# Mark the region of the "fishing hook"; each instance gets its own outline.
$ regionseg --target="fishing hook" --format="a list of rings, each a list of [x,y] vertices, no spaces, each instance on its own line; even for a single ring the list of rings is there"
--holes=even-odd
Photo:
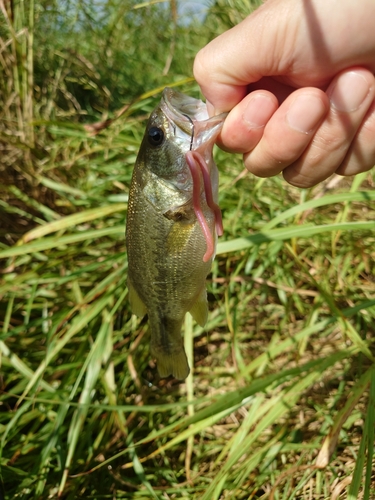
[[[192,126],[192,131],[190,143],[190,151],[192,150],[194,137],[194,123],[192,119],[189,115],[185,114],[181,114],[184,116],[189,120]]]

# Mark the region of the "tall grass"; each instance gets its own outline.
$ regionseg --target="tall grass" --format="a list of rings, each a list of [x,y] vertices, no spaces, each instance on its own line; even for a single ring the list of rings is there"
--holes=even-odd
[[[180,90],[196,96],[199,90],[190,79],[193,55],[205,41],[238,20],[251,8],[251,2],[216,2],[209,11],[205,25],[183,21],[169,5],[122,2],[22,2],[2,3],[0,30],[1,95],[0,138],[1,153],[0,314],[0,476],[5,499],[63,498],[196,499],[374,499],[373,462],[375,380],[373,339],[375,331],[374,232],[374,172],[304,190],[292,188],[279,178],[260,180],[245,174],[239,157],[215,151],[220,171],[220,204],[223,211],[225,232],[208,283],[210,314],[205,329],[185,320],[185,345],[194,369],[185,383],[159,379],[149,353],[149,325],[131,315],[127,298],[124,233],[129,183],[146,118],[158,100],[161,87],[180,83]]]

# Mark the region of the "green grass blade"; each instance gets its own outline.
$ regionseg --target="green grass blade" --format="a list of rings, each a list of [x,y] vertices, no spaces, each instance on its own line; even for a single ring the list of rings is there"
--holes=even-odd
[[[296,205],[282,213],[263,226],[263,231],[268,231],[287,219],[295,216],[308,210],[324,206],[338,204],[336,203],[341,203],[357,201],[361,201],[365,202],[375,200],[375,193],[372,191],[362,191],[358,192],[349,192],[327,195],[317,199],[313,199],[303,203]]]
[[[365,425],[367,426],[367,455],[365,479],[364,490],[363,495],[363,500],[370,500],[374,496],[373,471],[374,446],[375,432],[375,370],[374,367],[371,371],[370,391],[367,412],[367,417]]]
[[[239,238],[228,241],[218,243],[217,252],[217,256],[225,253],[242,251],[254,245],[259,245],[263,243],[274,241],[282,241],[294,238],[308,238],[325,232],[338,231],[375,230],[375,222],[371,221],[360,221],[354,222],[335,223],[323,225],[311,225],[307,224],[302,226],[294,225],[283,228],[263,231],[245,238]]]
[[[39,241],[35,241],[18,246],[14,246],[0,252],[0,259],[5,258],[40,252],[54,248],[58,248],[84,241],[95,240],[107,236],[123,236],[124,232],[124,225],[119,226],[108,227],[92,230],[60,237],[56,236],[42,239]]]
[[[45,369],[55,357],[72,338],[85,327],[88,323],[99,315],[105,306],[109,304],[111,300],[111,296],[104,296],[91,306],[90,306],[80,314],[73,320],[71,325],[67,330],[62,338],[56,339],[53,340],[48,351],[45,359],[34,372],[22,395],[19,400],[19,404],[35,384],[39,382]]]
[[[109,206],[92,209],[81,212],[65,217],[53,222],[49,223],[30,231],[24,235],[18,243],[18,245],[24,244],[36,239],[40,238],[48,234],[66,229],[77,225],[104,217],[117,212],[124,212],[128,204],[120,203],[109,205]]]

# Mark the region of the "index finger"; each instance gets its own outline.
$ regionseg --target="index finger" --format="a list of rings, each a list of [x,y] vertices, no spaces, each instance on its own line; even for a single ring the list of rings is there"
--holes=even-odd
[[[264,76],[268,76],[282,74],[284,70],[280,69],[281,43],[276,43],[276,34],[271,24],[267,26],[267,32],[263,31],[266,19],[257,19],[267,17],[263,15],[263,8],[261,7],[238,25],[220,35],[198,52],[194,64],[194,76],[201,88],[204,95],[214,108],[216,113],[226,112],[230,110],[243,99],[248,92],[248,85],[259,80]],[[280,54],[280,58],[275,53],[276,49]]]

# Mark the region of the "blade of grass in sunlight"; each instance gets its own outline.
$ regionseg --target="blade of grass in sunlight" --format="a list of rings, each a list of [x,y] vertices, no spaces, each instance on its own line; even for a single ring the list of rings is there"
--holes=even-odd
[[[331,366],[337,362],[356,352],[354,348],[344,352],[336,353],[329,357],[322,360],[317,360],[307,363],[303,366],[297,368],[284,370],[279,373],[259,379],[254,380],[252,383],[248,384],[246,388],[229,392],[220,397],[216,397],[214,402],[212,402],[206,407],[196,412],[191,416],[186,416],[174,423],[150,435],[137,443],[137,446],[150,442],[170,434],[174,431],[178,431],[178,435],[166,444],[157,449],[156,451],[149,455],[140,459],[142,463],[147,460],[149,460],[161,452],[169,449],[175,445],[187,439],[192,435],[199,432],[206,427],[213,424],[227,415],[232,413],[237,409],[252,402],[252,398],[257,392],[265,391],[274,385],[278,386],[279,384],[287,382],[290,378],[299,377],[306,372],[321,373],[319,369],[321,367]],[[106,465],[112,461],[127,453],[126,449],[119,454],[104,462],[91,470],[93,471]],[[123,467],[128,468],[133,465],[127,462]],[[305,377],[309,380],[309,374]]]
[[[60,237],[54,237],[44,238],[39,241],[35,241],[18,246],[15,246],[6,250],[0,251],[0,258],[14,257],[26,254],[40,252],[54,248],[58,248],[77,243],[83,241],[92,240],[106,236],[116,236],[124,233],[124,229],[123,226],[115,226],[92,230]]]
[[[217,250],[218,255],[230,252],[237,252],[248,248],[253,245],[273,241],[280,241],[295,238],[308,238],[324,232],[339,231],[372,230],[375,228],[375,221],[359,221],[357,222],[337,223],[321,225],[290,226],[283,228],[264,231],[255,234],[244,238],[239,238],[232,240],[223,242],[219,242]]]
[[[42,237],[53,232],[57,232],[77,225],[104,217],[105,217],[113,213],[125,211],[127,205],[123,203],[115,204],[104,207],[83,211],[42,226],[30,231],[23,236],[17,244],[21,245]]]
[[[351,394],[342,410],[337,415],[330,431],[325,440],[316,460],[316,466],[320,468],[324,468],[328,465],[333,454],[336,448],[340,433],[345,422],[351,414],[355,406],[363,395],[372,379],[374,370],[371,369],[366,371],[351,390]]]
[[[184,346],[190,369],[190,373],[186,380],[186,390],[187,400],[189,403],[193,403],[194,399],[194,356],[193,345],[194,347],[193,338],[193,321],[191,315],[187,314],[185,317],[184,340]],[[187,440],[186,450],[185,465],[186,474],[188,483],[192,481],[191,476],[191,461],[193,452],[194,440],[194,435],[191,435]],[[194,404],[190,404],[187,408],[189,417],[194,415]]]
[[[251,448],[256,440],[265,430],[268,427],[275,424],[289,409],[294,406],[305,389],[313,384],[315,380],[319,379],[327,366],[327,360],[322,360],[321,366],[316,366],[313,372],[309,373],[273,398],[268,399],[258,410],[256,417],[257,422],[252,430],[246,437],[239,447],[229,456],[225,464],[202,496],[202,500],[210,500],[215,490],[217,494],[218,483],[221,482],[223,476],[229,472],[247,452],[251,455]],[[249,475],[255,468],[259,466],[259,462],[255,461],[251,458],[252,466],[245,469]],[[247,465],[248,459],[241,464],[240,469]],[[256,457],[260,460],[262,455]],[[263,453],[268,448],[264,447]],[[237,468],[236,474],[239,473]]]
[[[34,373],[22,394],[18,402],[19,405],[22,400],[29,392],[34,385],[38,383],[41,376],[49,364],[54,358],[72,338],[75,335],[93,319],[97,317],[107,304],[111,301],[112,297],[107,295],[96,301],[94,305],[90,306],[77,316],[73,320],[70,328],[67,329],[63,337],[52,341],[46,355],[46,357]]]
[[[362,191],[358,192],[349,192],[327,195],[321,198],[309,200],[309,201],[296,205],[277,216],[273,218],[270,222],[265,224],[263,228],[264,231],[268,231],[287,219],[306,211],[316,208],[329,205],[333,205],[337,203],[349,203],[355,201],[366,201],[375,200],[375,193],[372,191]]]
[[[374,429],[375,419],[375,413],[374,409],[375,399],[375,370],[373,367],[370,372],[370,395],[368,404],[366,418],[364,423],[362,436],[352,480],[348,492],[348,500],[354,500],[358,499],[361,486],[364,485],[363,492],[364,498],[370,498],[371,491],[371,478],[373,470]],[[365,472],[365,481],[362,480]]]
[[[367,416],[366,420],[365,425],[367,425],[367,452],[366,469],[364,489],[364,500],[370,500],[372,494],[373,462],[374,453],[375,421],[375,370],[372,368],[370,387],[370,391],[367,410]]]
[[[92,393],[95,389],[103,363],[103,357],[106,353],[105,351],[106,337],[109,333],[111,326],[110,318],[104,308],[103,313],[103,321],[91,350],[81,370],[82,376],[85,374],[85,379],[79,399],[79,406],[73,414],[67,436],[67,440],[68,450],[64,468],[64,471],[59,488],[59,493],[63,492],[72,462],[77,443],[83,428],[89,408],[88,406],[92,399]]]

